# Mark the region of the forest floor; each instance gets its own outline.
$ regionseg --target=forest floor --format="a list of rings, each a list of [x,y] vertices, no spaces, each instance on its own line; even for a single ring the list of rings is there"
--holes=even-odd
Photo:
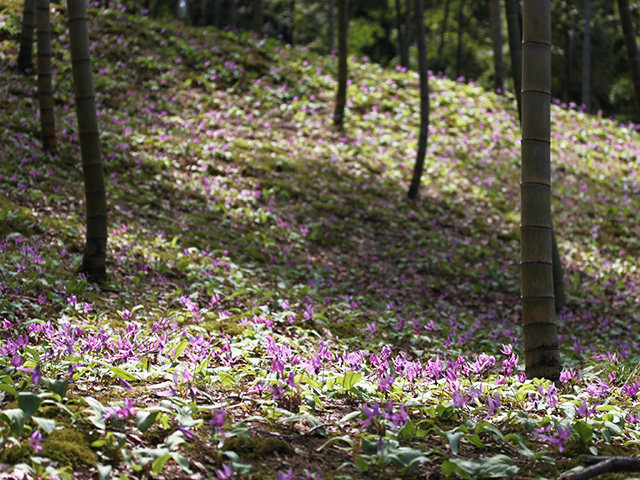
[[[77,274],[84,245],[84,197],[64,6],[53,5],[54,85],[59,152],[51,157],[41,153],[35,77],[16,74],[21,5],[11,0],[0,5],[0,478],[317,479],[555,478],[585,464],[585,455],[633,455],[640,440],[639,360],[640,292],[640,139],[636,127],[553,104],[553,216],[564,270],[567,304],[558,319],[563,371],[559,384],[523,378],[519,284],[519,130],[513,96],[490,93],[474,83],[432,76],[429,148],[419,201],[407,201],[406,194],[414,160],[419,120],[417,74],[351,59],[345,131],[331,127],[336,59],[268,40],[130,15],[118,9],[88,11],[109,211],[108,283],[97,285]],[[627,474],[608,474],[609,479],[629,478]]]

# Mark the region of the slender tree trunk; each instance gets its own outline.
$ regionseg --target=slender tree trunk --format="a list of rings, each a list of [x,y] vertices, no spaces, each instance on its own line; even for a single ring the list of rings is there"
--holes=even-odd
[[[346,100],[348,73],[348,26],[349,22],[348,15],[348,0],[338,0],[338,84],[334,117],[334,125],[340,129],[344,128],[344,112],[346,104]]]
[[[221,11],[221,0],[213,0],[213,23],[216,28],[222,28],[223,22],[222,24]]]
[[[53,95],[52,92],[51,41],[50,18],[50,4],[49,0],[37,0],[37,58],[38,90],[42,143],[44,151],[48,153],[53,153],[57,152]]]
[[[632,82],[633,82],[638,112],[640,115],[640,58],[637,44],[628,0],[618,0],[619,13],[623,32],[628,56],[630,65]]]
[[[329,0],[329,30],[328,34],[329,38],[329,54],[332,55],[335,49],[335,0]]]
[[[521,112],[521,96],[522,74],[522,40],[520,28],[519,11],[518,0],[505,0],[506,14],[508,27],[510,54],[512,74],[517,104],[518,118],[521,122],[522,113]]]
[[[397,27],[399,44],[399,49],[400,65],[408,69],[409,63],[409,55],[408,40],[406,34],[406,29],[404,28],[402,12],[401,0],[395,0],[396,18]]]
[[[100,149],[99,134],[90,56],[88,26],[86,11],[86,0],[68,0],[68,11],[72,68],[80,143],[84,177],[86,204],[86,244],[81,271],[86,272],[91,279],[101,281],[106,275],[107,219],[106,198],[104,176]]]
[[[237,11],[236,0],[229,0],[229,7],[230,11],[229,16],[229,21],[232,31],[236,31],[237,29]]]
[[[504,73],[502,47],[503,47],[502,34],[502,20],[501,15],[500,0],[489,0],[491,19],[491,25],[493,41],[493,48],[494,52],[493,56],[494,62],[494,90],[498,93],[502,93],[504,90]]]
[[[22,23],[21,40],[17,63],[19,71],[28,74],[33,73],[33,43],[35,16],[36,0],[25,0],[24,3]]]
[[[411,65],[410,51],[412,35],[413,34],[412,29],[411,12],[414,8],[413,4],[413,0],[406,0],[404,13],[405,33],[406,42],[407,50],[406,52],[408,64],[409,69]]]
[[[464,18],[464,10],[463,12],[465,1],[463,0],[459,0],[458,19],[458,34],[457,43],[456,66],[456,77],[460,77],[462,74],[462,64],[463,44]]]
[[[295,45],[295,0],[290,0],[289,3],[289,7],[290,39],[290,43],[291,45]]]
[[[444,65],[443,56],[446,32],[447,31],[450,7],[450,0],[445,0],[444,7],[443,20],[441,26],[437,50],[437,57],[438,65]]]
[[[253,32],[259,37],[263,37],[264,12],[264,5],[263,0],[253,0]]]
[[[590,112],[591,108],[591,31],[592,9],[592,0],[585,0],[585,23],[583,41],[582,74],[582,103],[585,107],[585,112]]]
[[[551,25],[550,0],[524,0],[523,15],[523,64],[522,117],[521,246],[523,327],[526,374],[528,378],[542,377],[557,381],[561,370],[555,311],[552,256],[553,230],[551,218],[550,117],[551,89]]]
[[[557,245],[555,227],[553,231],[552,244],[553,277],[554,289],[554,306],[556,314],[558,314],[562,311],[566,304],[563,269],[559,253],[558,244]]]
[[[424,17],[424,5],[423,0],[415,0],[416,32],[417,36],[418,58],[420,89],[420,96],[421,116],[418,147],[416,160],[411,183],[408,194],[409,198],[414,199],[418,196],[426,153],[428,140],[429,110],[428,60],[427,55],[426,32]]]
[[[563,102],[568,104],[571,100],[571,88],[573,81],[572,68],[573,64],[574,42],[574,35],[573,24],[566,31],[566,35],[565,39],[566,43],[565,62],[565,75],[563,93]]]

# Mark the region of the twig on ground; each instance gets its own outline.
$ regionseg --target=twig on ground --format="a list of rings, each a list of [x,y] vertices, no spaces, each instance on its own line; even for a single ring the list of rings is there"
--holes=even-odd
[[[640,457],[635,457],[615,456],[609,457],[585,456],[585,464],[590,465],[582,470],[570,474],[563,478],[566,480],[587,480],[605,473],[620,472],[636,472],[640,471]]]

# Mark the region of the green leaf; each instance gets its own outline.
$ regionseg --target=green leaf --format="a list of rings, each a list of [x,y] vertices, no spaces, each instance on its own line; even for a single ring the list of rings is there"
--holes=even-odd
[[[26,392],[21,392],[18,397],[18,407],[23,411],[25,416],[25,420],[29,419],[38,409],[40,405],[41,400],[39,396],[35,394]]]
[[[453,455],[457,455],[457,454],[459,447],[460,440],[462,436],[462,432],[446,432],[446,436],[451,452]]]
[[[0,391],[2,391],[10,395],[15,397],[18,396],[18,392],[14,386],[3,383],[0,383]]]
[[[136,421],[138,429],[142,433],[146,432],[153,424],[157,418],[160,414],[162,413],[158,411],[154,412],[150,412],[138,411],[136,414]]]
[[[50,434],[55,430],[56,422],[55,420],[33,416],[32,419],[40,428],[48,434]]]
[[[412,421],[408,420],[402,428],[398,432],[398,438],[404,441],[408,441],[412,439],[416,431],[416,429]]]
[[[59,380],[55,380],[44,378],[41,383],[49,390],[60,397],[61,400],[65,395],[68,389],[69,383],[67,379]]]
[[[23,410],[19,408],[9,409],[2,412],[5,420],[9,425],[12,432],[16,437],[20,437],[26,420],[25,415]]]
[[[159,457],[153,461],[152,466],[152,472],[154,475],[158,475],[162,470],[167,461],[172,458],[171,454],[166,454],[160,457]]]
[[[359,458],[355,464],[354,465],[355,469],[360,473],[368,471],[370,467],[369,463],[363,458]]]
[[[341,385],[347,390],[351,390],[354,386],[356,384],[362,379],[362,373],[350,371],[345,374],[345,376],[337,378],[336,382]]]
[[[176,350],[175,354],[173,358],[176,359],[180,357],[184,352],[188,346],[190,342],[186,339],[185,339],[180,342],[180,343],[176,348]]]
[[[136,377],[118,367],[110,367],[110,371],[117,377],[130,382],[136,380]]]
[[[579,421],[572,426],[573,431],[577,432],[582,442],[588,442],[592,439],[593,435],[593,431],[592,427],[588,425],[583,421]]]
[[[112,465],[103,465],[99,463],[98,462],[97,467],[97,468],[99,476],[99,480],[109,480],[111,473],[112,469]]]

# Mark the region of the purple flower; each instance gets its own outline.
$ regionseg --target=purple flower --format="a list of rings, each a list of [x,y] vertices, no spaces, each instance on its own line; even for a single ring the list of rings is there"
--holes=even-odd
[[[218,477],[222,480],[228,480],[233,478],[234,476],[233,468],[231,464],[227,463],[222,465],[222,469],[216,469],[216,473]]]
[[[468,401],[469,400],[467,396],[461,394],[456,391],[452,395],[452,405],[457,408],[459,408],[465,405],[467,405]]]
[[[578,406],[575,410],[578,415],[585,417],[587,417],[591,415],[596,411],[596,407],[589,408],[587,403],[584,399],[582,403],[582,404]]]
[[[290,468],[285,472],[280,472],[282,471],[277,472],[277,480],[293,480],[294,478],[294,474],[291,468]]]
[[[219,428],[223,427],[226,423],[226,420],[225,411],[221,409],[215,409],[214,412],[215,416],[210,420],[210,424],[215,428]]]
[[[497,409],[501,406],[499,395],[496,393],[493,397],[489,397],[488,400],[488,405],[491,412],[491,413],[495,413]]]
[[[40,444],[42,440],[42,435],[39,429],[36,429],[32,434],[30,437],[29,442],[32,448],[37,452],[43,451],[42,450],[42,448]]]
[[[633,384],[626,384],[623,386],[624,394],[631,397],[635,397],[638,393],[640,390],[639,384],[637,379],[635,379]]]
[[[362,412],[366,418],[366,420],[359,420],[363,428],[367,428],[372,422],[376,418],[380,415],[379,404],[375,401],[371,408],[369,408],[365,405]]]
[[[560,382],[565,383],[572,379],[576,376],[576,372],[572,369],[567,370],[563,369],[560,375]]]

